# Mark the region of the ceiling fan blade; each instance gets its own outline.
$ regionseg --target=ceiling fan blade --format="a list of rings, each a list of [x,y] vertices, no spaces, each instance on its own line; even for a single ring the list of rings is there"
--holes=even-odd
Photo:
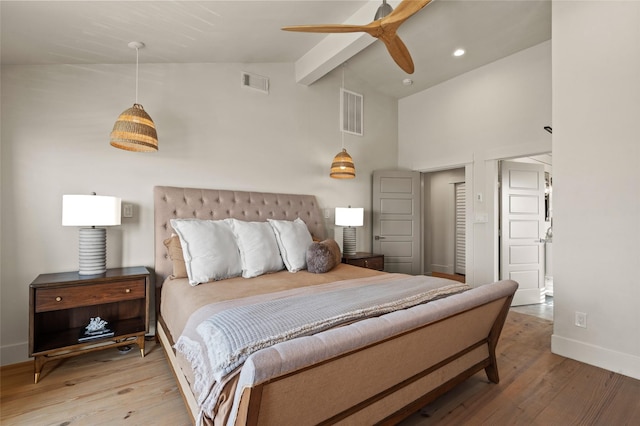
[[[384,43],[389,53],[396,63],[402,69],[409,74],[413,74],[414,70],[414,64],[410,54],[405,44],[395,33],[394,35],[389,37],[383,36],[380,38]]]
[[[369,32],[368,26],[362,25],[352,25],[330,24],[325,25],[308,25],[290,26],[282,27],[282,30],[289,31],[301,32],[324,33],[340,33],[363,32]]]
[[[364,32],[383,41],[388,51],[394,60],[403,70],[409,74],[414,73],[414,64],[410,54],[405,44],[397,35],[396,31],[403,22],[429,4],[433,0],[402,0],[400,4],[390,13],[381,19],[375,20],[366,25],[347,25],[341,24],[311,25],[291,26],[283,27],[282,30],[288,31],[322,33],[341,33]]]
[[[388,24],[393,23],[399,25],[414,14],[416,13],[432,1],[433,0],[403,0],[391,13],[382,19],[383,22]]]

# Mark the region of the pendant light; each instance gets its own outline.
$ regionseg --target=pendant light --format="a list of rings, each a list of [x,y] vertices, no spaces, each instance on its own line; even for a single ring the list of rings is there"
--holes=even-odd
[[[158,150],[158,142],[156,129],[153,121],[149,115],[145,112],[143,106],[138,103],[138,79],[139,57],[139,49],[144,48],[145,44],[141,42],[131,42],[127,45],[132,49],[136,49],[136,88],[135,101],[134,105],[123,112],[118,118],[114,126],[110,136],[110,144],[117,148],[130,151],[141,152],[149,152]]]
[[[342,151],[337,154],[334,158],[331,166],[330,177],[337,179],[350,179],[355,178],[355,168],[353,160],[351,156],[347,153],[346,149],[342,148]]]
[[[341,125],[340,129],[342,144],[342,150],[334,158],[331,166],[330,175],[331,178],[340,179],[351,179],[355,178],[355,166],[352,157],[347,152],[344,146],[344,130]],[[342,84],[341,88],[344,89],[344,65],[343,63]]]

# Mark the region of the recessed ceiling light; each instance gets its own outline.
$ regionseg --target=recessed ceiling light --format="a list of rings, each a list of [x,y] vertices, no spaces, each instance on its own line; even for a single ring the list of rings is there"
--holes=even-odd
[[[458,57],[463,56],[465,54],[465,50],[460,48],[458,49],[457,49],[453,52],[453,56]]]
[[[409,78],[406,78],[402,80],[402,84],[406,86],[409,86],[413,84],[413,80]]]

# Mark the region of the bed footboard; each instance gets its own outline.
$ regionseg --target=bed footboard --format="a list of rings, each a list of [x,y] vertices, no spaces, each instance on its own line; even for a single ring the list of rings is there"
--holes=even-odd
[[[380,342],[245,389],[242,394],[237,424],[259,425],[266,424],[395,424],[484,368],[490,380],[497,383],[498,379],[495,348],[510,305],[512,295],[478,306]]]

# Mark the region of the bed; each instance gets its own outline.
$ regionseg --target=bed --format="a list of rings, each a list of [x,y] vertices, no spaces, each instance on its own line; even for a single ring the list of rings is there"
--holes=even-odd
[[[301,222],[313,242],[309,247],[322,248],[329,244],[322,214],[314,196],[158,186],[154,188],[154,215],[157,333],[194,424],[297,424],[395,424],[479,371],[485,370],[489,380],[495,383],[499,380],[495,350],[517,283],[507,280],[472,288],[462,288],[459,283],[438,278],[390,274],[335,262],[335,249],[320,259],[332,259],[327,267],[318,271],[314,258],[309,260],[309,270],[289,271],[288,247],[279,245],[285,268],[267,273],[248,266],[243,256],[242,275],[249,273],[250,278],[234,275],[195,285],[191,278],[197,276],[196,257],[188,255],[189,274],[177,270],[175,241],[182,241],[190,250],[197,245],[192,235],[204,235],[201,229],[188,227],[230,222],[235,233],[251,224],[261,229],[270,223],[280,245],[279,225],[301,230]],[[250,352],[243,347],[234,352],[243,354],[222,369],[198,362],[194,353],[212,354],[228,344],[211,344],[208,338],[197,337],[204,324],[219,328],[224,335],[244,332],[245,318],[257,318],[262,310],[276,311],[284,316],[284,303],[298,307],[305,315],[315,315],[316,307],[300,309],[312,300],[335,310],[340,303],[358,303],[347,310],[351,316],[340,313],[330,318],[341,318],[342,322],[308,320],[319,327],[310,332],[306,325],[296,334],[286,331],[287,338],[251,346]],[[414,294],[390,301],[373,296],[371,288],[404,289],[414,286],[427,286],[418,299]],[[375,310],[361,305],[368,296],[375,300]],[[246,257],[248,248],[238,240],[240,254]],[[270,322],[260,319],[257,328]]]

